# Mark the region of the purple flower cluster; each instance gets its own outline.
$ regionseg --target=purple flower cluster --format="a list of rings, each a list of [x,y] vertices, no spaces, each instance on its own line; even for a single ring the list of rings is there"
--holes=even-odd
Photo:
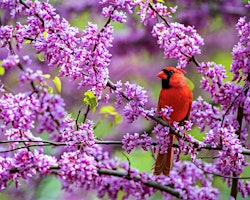
[[[173,112],[173,111],[172,107],[168,106],[164,107],[166,108],[162,108],[159,112],[159,115],[163,117],[165,119],[169,120],[172,112]]]
[[[106,86],[109,76],[108,67],[110,63],[111,54],[109,52],[108,48],[112,46],[113,37],[112,35],[113,31],[113,27],[109,25],[105,26],[100,33],[98,33],[97,26],[92,24],[89,24],[84,32],[83,31],[82,47],[79,53],[81,57],[79,61],[81,71],[80,71],[82,78],[81,82],[79,84],[80,87],[89,86],[91,87],[91,89],[96,95],[99,99],[101,97],[102,91]],[[70,68],[70,66],[67,67]]]
[[[71,26],[68,21],[59,16],[56,11],[49,3],[37,1],[0,0],[0,8],[8,9],[12,17],[16,18],[13,25],[1,25],[0,30],[0,45],[9,51],[7,57],[3,58],[1,65],[6,70],[13,71],[17,68],[21,69],[19,76],[20,86],[27,82],[34,90],[24,93],[4,93],[0,98],[0,109],[1,131],[3,137],[10,141],[9,146],[11,150],[15,150],[13,154],[7,150],[0,159],[0,190],[4,190],[10,181],[14,181],[18,186],[22,179],[28,180],[35,175],[49,175],[53,172],[61,180],[64,189],[73,190],[75,186],[85,190],[96,190],[99,197],[103,197],[107,194],[109,199],[117,199],[120,191],[124,192],[123,198],[147,199],[153,195],[157,190],[149,186],[152,181],[174,189],[182,199],[218,199],[218,190],[212,187],[212,173],[216,173],[226,176],[240,176],[247,163],[243,155],[243,146],[242,141],[246,138],[248,130],[244,123],[250,121],[249,63],[250,25],[245,18],[240,18],[236,27],[238,31],[239,42],[233,49],[233,62],[230,70],[234,73],[233,83],[225,82],[226,72],[224,67],[213,62],[199,63],[198,71],[203,77],[201,81],[201,88],[210,93],[214,102],[221,107],[216,107],[204,101],[201,97],[194,101],[191,115],[192,121],[185,121],[184,126],[173,122],[173,128],[182,134],[183,138],[177,138],[178,144],[174,151],[177,156],[176,160],[180,160],[180,154],[190,154],[193,162],[176,162],[169,176],[155,176],[132,168],[129,163],[122,162],[117,158],[111,159],[110,155],[97,145],[94,136],[94,122],[87,119],[82,123],[66,115],[65,104],[61,96],[49,93],[45,83],[45,78],[42,71],[25,67],[31,63],[29,56],[21,57],[24,44],[32,46],[38,54],[44,58],[44,65],[58,67],[60,75],[77,82],[80,89],[93,91],[99,102],[103,96],[103,91],[109,82],[109,67],[112,55],[109,50],[113,45],[113,28],[110,21],[125,23],[128,15],[136,11],[144,25],[150,24],[151,20],[158,21],[154,25],[151,33],[157,40],[160,47],[163,51],[166,59],[174,58],[178,60],[177,68],[185,68],[193,56],[201,53],[200,47],[204,44],[203,40],[193,27],[174,22],[170,23],[165,18],[171,18],[177,7],[168,7],[159,1],[153,0],[99,0],[105,6],[101,12],[108,20],[101,29],[90,21],[83,31]],[[170,119],[172,107],[166,107],[156,114],[156,109],[146,110],[148,95],[142,87],[128,82],[124,84],[118,81],[112,89],[116,96],[116,105],[120,107],[123,98],[127,100],[123,110],[128,122],[132,123],[141,116],[148,118],[159,114],[165,119]],[[202,163],[196,159],[197,152],[197,141],[185,132],[190,131],[193,123],[203,131],[207,131],[203,145],[209,144],[213,147],[222,147],[214,164]],[[141,135],[137,133],[127,134],[122,138],[123,149],[130,153],[135,147],[139,147],[147,151],[152,145],[152,139],[145,133]],[[160,153],[166,153],[170,145],[169,128],[161,125],[156,125],[153,130]],[[61,156],[57,159],[44,153],[40,144],[58,144],[66,146],[60,149]],[[243,197],[250,195],[250,182],[239,181],[238,187]],[[47,132],[52,142],[43,141],[34,135],[35,132]],[[236,109],[240,110],[240,106],[244,107],[242,112],[243,124],[235,114]],[[22,143],[23,149],[15,151],[21,144],[12,140],[28,140]],[[162,192],[163,198],[168,199],[173,198],[169,193]],[[5,90],[9,92],[7,86],[1,84],[0,88],[1,92]],[[27,146],[37,144],[37,149],[33,151]],[[100,169],[109,169],[112,173],[103,173]],[[235,82],[245,81],[244,87]],[[104,100],[108,102],[109,94],[105,94]],[[240,137],[236,134],[241,124]]]
[[[198,153],[196,148],[194,148],[194,138],[190,135],[186,133],[186,131],[190,131],[193,124],[191,121],[185,119],[184,124],[178,123],[180,122],[174,122],[173,125],[174,130],[179,132],[184,136],[183,138],[177,137],[178,143],[178,148],[176,148],[175,147],[174,152],[176,155],[176,161],[179,161],[181,153],[182,153],[187,156],[189,153],[192,160],[193,162],[196,158],[197,153]]]
[[[35,110],[39,106],[39,102],[37,98],[36,99],[34,94],[29,96],[23,93],[21,93],[16,95],[10,94],[4,94],[0,99],[0,119],[2,122],[1,128],[4,132],[6,130],[7,126],[11,124],[12,127],[21,130],[19,131],[24,131],[29,130],[34,128],[35,119],[37,118]]]
[[[63,154],[58,162],[60,167],[61,168],[57,171],[58,175],[62,181],[63,188],[67,190],[71,190],[73,185],[79,187],[83,188],[87,190],[90,186],[97,175],[96,161],[95,161],[94,157],[90,156],[85,153],[83,153],[78,150],[78,151],[71,152],[67,152],[63,153]]]
[[[1,176],[0,184],[0,188],[2,191],[5,187],[6,189],[7,184],[10,180],[15,181],[17,186],[20,184],[20,178],[24,179],[28,179],[32,177],[37,174],[42,175],[40,176],[44,175],[51,174],[51,167],[57,166],[57,162],[55,158],[51,156],[47,155],[44,155],[42,151],[34,150],[34,152],[29,151],[26,149],[22,149],[24,150],[20,150],[16,153],[15,154],[13,158],[6,158],[0,157],[0,178]]]
[[[63,118],[65,117],[66,113],[65,108],[65,104],[62,98],[58,95],[48,94],[48,93],[44,91],[45,92],[41,92],[38,98],[39,104],[35,111],[40,115],[37,116],[37,120],[39,123],[38,128],[38,132],[40,133],[44,131],[48,131],[46,132],[51,133],[54,131],[59,129],[62,124]]]
[[[186,161],[184,162],[178,161],[180,162],[176,162],[168,178],[160,177],[158,178],[160,179],[162,178],[161,182],[162,182],[166,185],[168,185],[173,184],[173,186],[178,192],[179,190],[181,199],[203,199],[216,200],[218,197],[219,192],[218,189],[214,188],[211,183],[211,178],[207,177],[202,170],[198,168],[191,162]],[[172,199],[171,195],[167,194],[168,193],[163,193],[165,199]],[[197,186],[197,182],[198,182],[201,181],[201,187]]]
[[[217,147],[220,143],[221,138],[220,133],[219,135],[216,131],[212,130],[209,130],[206,134],[206,136],[204,140],[204,143],[210,144],[212,148],[213,147]]]
[[[217,123],[220,121],[221,115],[219,110],[217,107],[213,106],[207,102],[206,102],[201,98],[203,97],[198,97],[198,99],[192,103],[191,116],[191,118],[194,124],[198,126],[202,132],[204,131],[206,127],[210,127],[208,128],[216,130],[220,127],[220,123]]]
[[[222,105],[225,111],[229,106],[232,102],[233,102],[235,97],[242,92],[242,86],[238,85],[233,82],[229,82],[223,83],[223,79],[227,77],[225,67],[221,65],[219,65],[213,62],[209,62],[205,63],[201,63],[199,67],[198,68],[198,72],[202,74],[203,76],[201,82],[201,89],[203,89],[211,94],[213,100],[217,103]],[[237,108],[237,106],[241,100],[238,98],[236,103],[235,104],[235,108]]]
[[[34,72],[33,69],[29,68],[28,68],[26,69],[24,70],[26,71],[21,72],[18,78],[19,78],[19,84],[22,85],[27,81],[29,83],[34,82],[32,81],[38,80],[40,84],[41,82],[42,84],[45,80],[45,77],[44,79],[43,74],[41,70],[38,70]]]
[[[221,128],[220,136],[222,143],[222,151],[219,151],[218,156],[219,154],[219,157],[216,162],[215,165],[218,170],[224,175],[229,176],[231,176],[233,171],[238,177],[243,171],[243,167],[247,165],[247,163],[242,153],[242,146],[241,142],[236,134],[236,130],[231,126],[230,126],[226,128]]]
[[[119,108],[121,106],[123,97],[123,83],[121,81],[117,81],[117,83],[115,85],[115,89],[114,93],[115,91],[116,97],[116,101],[115,103],[117,108]],[[110,90],[111,94],[113,91],[111,90]]]
[[[67,150],[69,147],[73,147],[73,150],[75,150],[79,148],[81,146],[86,152],[87,150],[87,148],[92,147],[95,143],[95,138],[93,134],[93,122],[88,120],[84,123],[81,124],[76,127],[78,127],[76,131],[75,128],[75,120],[70,117],[66,117],[65,119],[64,117],[62,124],[63,124],[60,129],[60,135],[56,136],[58,137],[57,140],[59,141],[66,142],[68,146],[67,145]]]
[[[5,26],[0,26],[0,41],[1,47],[3,47],[7,46],[7,45],[9,41],[10,43],[13,36],[13,26],[7,25]]]
[[[17,66],[20,61],[19,57],[17,56],[19,55],[9,55],[7,58],[3,59],[2,64],[2,66],[6,69],[8,69],[12,67],[17,67]]]
[[[156,37],[158,41],[159,47],[163,49],[164,53],[165,59],[175,58],[179,60],[178,61],[177,67],[180,68],[185,68],[191,57],[197,54],[201,54],[200,46],[204,45],[203,39],[201,37],[193,27],[189,26],[186,27],[182,24],[176,22],[172,23],[170,23],[168,27],[165,23],[161,22],[162,23],[158,23],[153,27],[152,34],[155,38]]]
[[[249,75],[250,71],[249,67],[250,63],[249,53],[250,55],[250,22],[246,22],[246,18],[244,17],[239,19],[236,28],[238,30],[238,34],[239,40],[238,44],[234,46],[232,53],[233,57],[233,61],[231,66],[231,70],[234,74],[234,76],[233,80],[238,81],[238,82],[243,79],[244,81]]]
[[[26,131],[34,128],[35,121],[38,121],[38,125],[37,128],[39,132],[45,131],[51,132],[55,131],[61,123],[63,117],[65,116],[66,112],[64,108],[65,105],[62,98],[58,95],[49,94],[44,91],[39,94],[27,95],[29,94],[21,93],[16,95],[8,94],[4,94],[0,99],[0,119],[3,120],[3,124],[1,126],[2,130],[6,130],[7,125],[11,124],[13,128],[15,128]]]
[[[123,145],[123,149],[126,150],[127,153],[129,153],[136,147],[140,147],[146,151],[151,147],[152,143],[152,139],[146,134],[139,135],[138,133],[131,134],[127,133],[123,138],[122,141]]]
[[[246,181],[246,190],[249,197],[250,195],[250,181]]]
[[[13,168],[14,164],[14,159],[9,157],[4,157],[0,156],[0,178],[1,176],[0,183],[0,191],[4,190],[7,186],[7,184],[9,180],[13,180],[14,179],[14,175],[10,173],[10,170]]]
[[[18,5],[18,1],[16,0],[0,0],[0,8],[8,8],[13,9]]]
[[[115,9],[113,6],[108,6],[110,7],[104,7],[102,12],[104,16],[108,18],[108,17],[112,17],[111,18],[112,21],[116,21],[120,23],[125,23],[126,21],[127,16],[126,16],[125,12],[116,10]]]
[[[161,154],[166,153],[168,150],[169,145],[170,141],[170,137],[168,137],[169,135],[169,129],[170,128],[166,127],[163,126],[159,124],[155,126],[152,132],[152,133],[156,135],[156,142],[159,147],[160,151]]]
[[[125,106],[123,110],[124,114],[127,119],[129,123],[131,123],[135,120],[141,115],[147,115],[147,111],[142,107],[145,106],[148,101],[148,96],[146,90],[144,90],[141,86],[127,82],[124,84],[124,88],[123,89],[123,85],[121,82],[117,82],[117,84],[115,84],[116,89],[115,94],[116,92],[116,99],[117,97],[116,105],[119,106],[121,105],[121,99],[122,99],[124,95],[129,101]]]
[[[207,77],[207,78],[202,80],[201,83],[201,89],[205,89],[207,91],[211,93],[212,89],[216,89],[214,88],[208,88],[204,82],[210,82],[211,80],[211,87],[216,87],[216,85],[220,85],[223,84],[223,79],[225,79],[227,77],[225,68],[223,65],[214,63],[215,62],[207,62],[205,63],[201,63],[197,69],[199,73],[203,75],[203,77]]]
[[[132,196],[136,199],[147,199],[154,194],[157,190],[152,188],[146,187],[143,183],[153,182],[151,181],[167,186],[172,185],[179,193],[181,199],[203,199],[214,200],[218,198],[219,193],[217,189],[213,187],[210,181],[212,181],[211,176],[206,176],[202,170],[197,168],[193,163],[189,162],[177,162],[173,168],[168,178],[162,175],[156,176],[144,172],[140,173],[127,165],[122,164],[117,166],[128,172],[129,176],[129,180],[121,177],[112,177],[106,175],[102,175],[97,178],[102,178],[102,181],[98,190],[98,197],[102,198],[106,193],[110,199],[117,199],[118,192],[122,190],[125,193],[123,197],[125,200]],[[166,192],[162,192],[164,199],[170,199],[174,197]],[[197,182],[200,182],[202,187],[196,186]]]
[[[154,4],[149,4],[152,3],[148,0],[142,1],[140,0],[136,2],[137,6],[141,7],[140,8],[139,12],[137,13],[140,17],[143,24],[146,25],[147,25],[149,21],[156,18],[157,17],[157,13],[161,16],[171,18],[173,13],[175,13],[177,7],[168,7],[162,3],[158,2],[157,2]],[[153,9],[151,7],[152,5]]]
[[[244,180],[238,180],[238,182],[239,194],[240,192],[243,198],[247,198],[247,192],[248,194],[246,183],[244,186]]]
[[[31,131],[30,130],[24,131],[23,131],[19,129],[13,128],[9,128],[11,129],[6,130],[5,135],[6,135],[8,140],[10,141],[15,140],[25,140],[29,141],[34,140],[43,140],[39,137],[35,137]],[[17,142],[12,142],[8,145],[10,145],[11,149],[13,149],[18,145],[21,143]],[[29,142],[24,143],[27,145],[28,145],[31,143]]]
[[[114,9],[125,10],[127,13],[132,14],[134,6],[135,6],[135,4],[133,0],[102,0],[98,1],[102,4],[104,4],[108,5]],[[105,16],[108,17],[110,16]]]
[[[95,93],[98,98],[101,98],[102,91],[106,86],[107,81],[109,77],[108,67],[110,63],[111,54],[109,52],[108,48],[112,46],[113,35],[112,37],[113,27],[108,24],[100,31],[98,31],[97,26],[91,23],[84,29],[82,35],[77,28],[71,27],[65,19],[61,19],[50,4],[44,2],[34,1],[36,2],[27,1],[14,8],[19,14],[23,14],[27,17],[26,24],[16,23],[15,28],[8,26],[3,27],[0,31],[4,34],[1,35],[1,40],[4,46],[10,39],[16,39],[18,49],[25,41],[30,41],[31,43],[38,53],[42,53],[44,57],[50,66],[60,66],[60,75],[69,77],[73,80],[78,79],[80,80],[79,85],[80,88],[87,86]],[[15,60],[9,58],[5,65],[9,65],[13,66]],[[122,16],[117,10],[114,14],[118,20],[123,21],[124,19],[118,18]],[[11,34],[16,31],[15,35]]]
[[[118,177],[110,177],[106,175],[102,175],[99,177],[103,180],[98,190],[98,198],[102,198],[107,194],[110,199],[114,200],[118,198],[119,191],[123,191],[124,193],[123,199],[129,199],[133,197],[138,200],[141,199],[147,199],[153,194],[157,191],[156,190],[152,188],[150,188],[143,184],[144,182],[146,183],[147,181],[154,180],[154,176],[146,173],[139,173],[138,170],[132,169],[134,168],[129,168],[129,166],[122,163],[119,167],[124,171],[129,173],[129,179]]]

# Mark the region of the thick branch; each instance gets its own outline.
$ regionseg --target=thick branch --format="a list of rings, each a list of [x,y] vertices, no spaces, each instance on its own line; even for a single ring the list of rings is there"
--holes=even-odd
[[[243,114],[244,110],[244,102],[242,102],[242,105],[239,105],[237,113],[237,119],[239,126],[238,130],[236,131],[236,135],[237,133],[239,140],[241,137],[241,132],[243,119],[244,113]],[[238,188],[238,179],[234,179],[232,182],[231,192],[231,196],[235,198],[235,199],[237,198]],[[250,82],[250,73],[249,73],[246,81],[247,83]],[[245,88],[244,94],[246,96],[248,92],[249,88],[247,88],[246,90]],[[235,172],[234,174],[233,172],[233,176],[236,176]],[[246,83],[244,89],[246,86],[247,84]],[[233,164],[236,165],[236,163]]]
[[[156,182],[152,181],[143,182],[140,177],[136,176],[131,178],[127,172],[123,172],[114,170],[106,169],[98,169],[98,172],[99,174],[108,175],[120,177],[127,178],[125,179],[139,181],[145,185],[149,187],[155,188],[155,189],[166,192],[178,198],[180,198],[180,196],[179,192],[170,187],[162,185]]]

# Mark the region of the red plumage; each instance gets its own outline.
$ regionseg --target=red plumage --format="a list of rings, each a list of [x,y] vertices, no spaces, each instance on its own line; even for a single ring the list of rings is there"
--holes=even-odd
[[[191,106],[192,106],[192,99],[193,97],[191,89],[188,86],[186,79],[184,75],[184,70],[178,69],[174,67],[165,67],[157,76],[162,79],[162,88],[159,96],[158,107],[158,111],[167,106],[171,106],[173,110],[170,116],[170,120],[163,117],[164,120],[172,125],[174,121],[181,122],[189,119]],[[158,175],[162,173],[167,176],[168,176],[172,167],[173,153],[173,148],[172,146],[174,142],[174,135],[170,133],[168,137],[170,137],[170,145],[168,149],[167,153],[161,154],[158,152],[154,168],[154,175]]]

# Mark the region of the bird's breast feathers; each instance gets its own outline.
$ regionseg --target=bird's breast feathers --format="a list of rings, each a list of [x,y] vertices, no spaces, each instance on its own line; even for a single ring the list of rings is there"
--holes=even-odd
[[[158,105],[158,109],[164,108],[167,106],[171,106],[173,110],[173,111],[170,116],[170,120],[165,120],[172,124],[174,121],[178,121],[179,122],[185,120],[189,118],[189,114],[192,102],[192,94],[191,90],[187,87],[181,87],[177,88],[175,87],[171,87],[173,88],[166,89],[162,89],[161,91],[159,100]]]

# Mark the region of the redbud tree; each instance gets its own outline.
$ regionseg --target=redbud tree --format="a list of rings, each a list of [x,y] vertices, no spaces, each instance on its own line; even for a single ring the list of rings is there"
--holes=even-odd
[[[63,191],[61,199],[70,195],[80,199],[93,197],[113,199],[156,199],[160,196],[164,199],[218,199],[222,196],[218,181],[231,189],[226,198],[236,199],[238,195],[244,198],[250,198],[250,178],[247,174],[250,151],[248,140],[250,117],[250,41],[249,2],[227,1],[198,3],[193,1],[133,0],[121,0],[79,1],[77,5],[70,1],[66,3],[24,0],[0,0],[1,17],[0,38],[0,76],[0,190],[4,195],[18,199],[37,199],[38,191],[49,177],[53,177]],[[171,114],[172,108],[168,106],[157,113],[157,98],[153,98],[150,85],[157,82],[156,73],[174,61],[177,68],[185,69],[190,75],[189,84],[193,85],[197,76],[201,77],[199,82],[195,82],[195,88],[204,91],[194,98],[190,119],[183,127],[176,122],[172,127],[159,116],[163,115],[167,117]],[[202,35],[205,26],[209,26],[209,20],[214,13],[221,13],[220,19],[232,26],[235,32],[235,43],[231,51],[230,69],[212,59],[207,61],[202,51],[211,48]],[[169,176],[153,176],[151,169],[145,172],[134,166],[129,155],[138,150],[149,152],[141,161],[140,165],[150,162],[153,168],[152,157],[158,148],[164,153],[168,147],[167,137],[170,132],[176,135],[174,166]],[[144,49],[144,60],[134,62],[138,49]],[[88,11],[76,22],[72,19],[84,9]],[[143,68],[142,62],[147,63],[150,67]],[[133,72],[127,72],[128,68],[133,68]],[[129,60],[124,54],[130,54]],[[119,155],[113,152],[124,152]],[[147,80],[148,84],[139,80]],[[235,19],[237,24],[231,24]]]

